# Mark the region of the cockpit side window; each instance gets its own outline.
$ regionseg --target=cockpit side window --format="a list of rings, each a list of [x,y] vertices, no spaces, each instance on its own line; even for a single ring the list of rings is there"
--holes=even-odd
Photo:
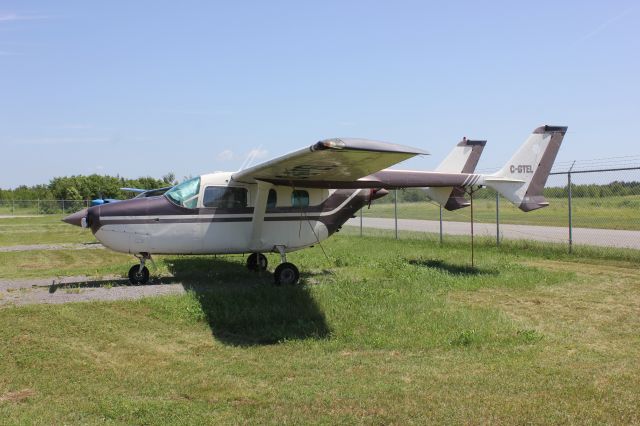
[[[192,209],[196,208],[200,187],[200,177],[190,179],[175,186],[166,192],[165,195],[168,199],[177,205]]]
[[[309,195],[308,191],[304,190],[293,190],[292,192],[291,201],[292,207],[309,207]]]
[[[247,189],[240,187],[210,186],[205,188],[203,200],[204,207],[213,208],[242,208],[247,207]]]
[[[270,189],[268,193],[267,208],[275,208],[277,204],[277,194],[276,190],[272,189]]]

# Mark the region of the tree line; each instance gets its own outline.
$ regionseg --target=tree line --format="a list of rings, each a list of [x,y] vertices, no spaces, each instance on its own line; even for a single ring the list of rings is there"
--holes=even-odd
[[[134,179],[128,179],[123,177],[93,174],[88,176],[78,175],[52,178],[49,183],[30,186],[22,185],[14,189],[0,189],[0,200],[90,200],[100,198],[109,198],[120,199],[131,198],[132,193],[120,189],[124,187],[144,189],[154,189],[169,186],[176,184],[174,173],[168,173],[160,179],[147,176]]]

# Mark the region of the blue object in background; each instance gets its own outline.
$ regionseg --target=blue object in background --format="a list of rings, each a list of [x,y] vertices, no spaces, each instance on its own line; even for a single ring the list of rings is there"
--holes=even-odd
[[[109,203],[114,203],[122,200],[112,199],[95,199],[93,200],[92,200],[90,205],[92,206],[101,205]]]

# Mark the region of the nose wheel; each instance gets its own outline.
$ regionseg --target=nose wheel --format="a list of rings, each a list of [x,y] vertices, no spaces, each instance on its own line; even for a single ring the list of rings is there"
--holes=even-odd
[[[140,262],[138,265],[133,265],[130,269],[128,273],[128,277],[131,284],[146,284],[149,280],[149,271],[145,264],[146,260],[151,260],[151,255],[148,253],[141,253],[140,255],[136,255]]]
[[[146,284],[149,279],[149,271],[147,267],[138,265],[133,265],[130,269],[128,274],[129,280],[131,284]]]

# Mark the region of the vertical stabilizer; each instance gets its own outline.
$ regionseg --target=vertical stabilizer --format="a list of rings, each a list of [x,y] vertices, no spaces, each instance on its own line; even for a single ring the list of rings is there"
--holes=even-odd
[[[439,165],[434,171],[444,173],[473,173],[478,163],[479,159],[486,144],[486,140],[470,140],[465,138],[459,142],[443,161]],[[424,189],[428,197],[442,205],[448,210],[455,210],[469,206],[471,204],[464,198],[464,190],[460,187],[434,187]]]
[[[561,144],[566,133],[567,127],[546,125],[535,129],[526,141],[500,171],[492,175],[484,176],[484,184],[496,190],[525,212],[545,207],[548,203],[543,195],[543,190]]]

